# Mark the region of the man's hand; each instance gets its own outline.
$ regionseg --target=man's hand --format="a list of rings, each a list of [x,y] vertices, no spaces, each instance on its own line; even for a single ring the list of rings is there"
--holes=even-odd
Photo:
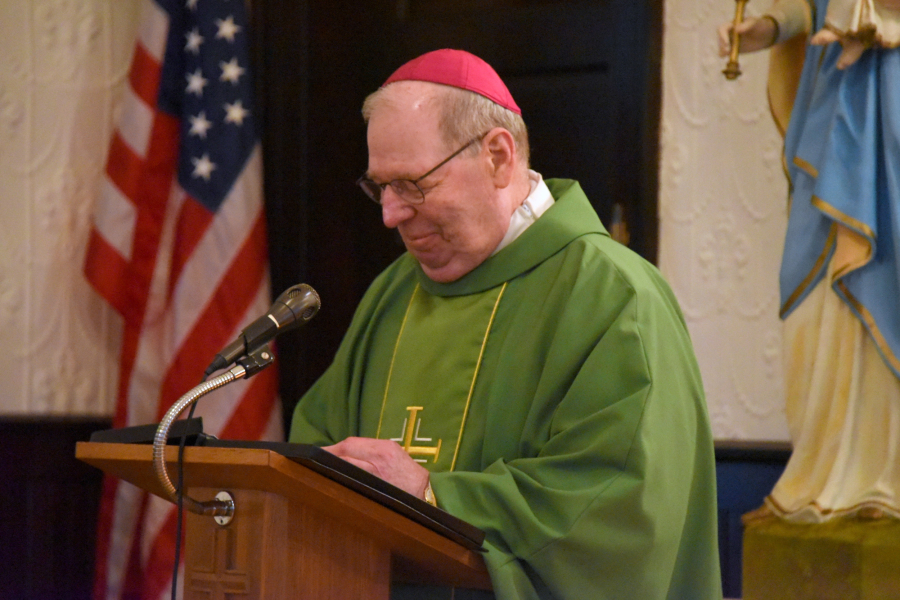
[[[351,437],[331,446],[323,447],[323,449],[369,472],[419,498],[424,500],[425,490],[429,481],[429,472],[415,461],[395,441],[356,437]]]

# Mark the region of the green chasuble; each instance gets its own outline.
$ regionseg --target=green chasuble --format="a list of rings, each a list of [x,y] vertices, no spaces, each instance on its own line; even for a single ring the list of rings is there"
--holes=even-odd
[[[654,266],[609,237],[577,182],[547,180],[556,202],[517,239],[463,278],[445,285],[429,280],[412,257],[406,253],[376,279],[364,297],[332,365],[301,400],[293,416],[290,441],[326,445],[354,435],[396,440],[429,471],[439,507],[486,531],[485,556],[495,593],[394,585],[391,598],[606,599],[721,599],[713,445],[700,376],[684,321],[673,294]]]

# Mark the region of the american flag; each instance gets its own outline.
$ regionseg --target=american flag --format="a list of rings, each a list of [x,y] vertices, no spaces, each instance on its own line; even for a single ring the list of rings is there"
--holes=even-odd
[[[262,156],[254,121],[245,11],[243,0],[146,0],[120,118],[110,148],[102,194],[95,211],[85,267],[86,278],[122,317],[124,326],[114,427],[156,423],[180,396],[201,382],[205,368],[219,350],[239,334],[243,326],[269,308],[269,281],[262,190]],[[101,506],[94,598],[154,599],[169,596],[174,562],[176,513],[173,505],[127,484],[106,478]],[[206,432],[225,439],[281,439],[281,417],[276,398],[277,376],[271,369],[216,391],[197,405]]]

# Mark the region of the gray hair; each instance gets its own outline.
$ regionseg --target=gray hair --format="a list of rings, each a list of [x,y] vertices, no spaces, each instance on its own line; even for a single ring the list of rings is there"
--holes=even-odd
[[[530,158],[530,152],[527,129],[521,116],[474,92],[436,83],[442,90],[434,97],[439,104],[439,126],[445,140],[449,146],[457,146],[477,138],[498,126],[509,131],[515,142],[518,156],[521,163],[528,167]],[[377,89],[364,100],[362,112],[364,120],[367,124],[373,112],[381,105],[389,101],[384,93],[390,86]]]

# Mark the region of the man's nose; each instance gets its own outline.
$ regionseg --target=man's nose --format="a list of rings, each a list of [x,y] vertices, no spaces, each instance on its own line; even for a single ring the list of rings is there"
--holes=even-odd
[[[381,202],[383,221],[385,226],[391,229],[396,227],[404,221],[412,217],[415,213],[414,207],[401,199],[393,190],[390,186],[386,186],[381,195]]]

